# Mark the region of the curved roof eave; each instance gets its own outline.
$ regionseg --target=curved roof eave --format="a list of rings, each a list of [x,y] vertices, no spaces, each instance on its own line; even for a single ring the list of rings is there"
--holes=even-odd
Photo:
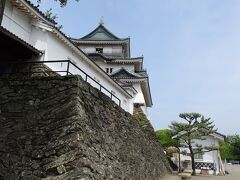
[[[128,63],[142,63],[143,61],[142,57],[127,58],[117,57],[108,57],[101,53],[89,53],[88,56],[99,56],[101,57],[108,62],[119,63],[125,62]]]
[[[112,40],[86,40],[78,39],[70,38],[72,42],[73,41],[74,43],[85,44],[92,44],[90,43],[99,44],[127,44],[129,43],[128,39]]]
[[[142,76],[139,74],[134,73],[127,70],[123,67],[119,69],[111,74],[111,77],[114,78],[121,78],[119,79],[124,78],[126,78],[124,77],[119,77],[114,75],[118,75],[116,74],[123,72],[124,73],[128,75],[130,75],[125,77],[130,79],[134,78],[132,79],[140,79],[148,77],[146,76]]]

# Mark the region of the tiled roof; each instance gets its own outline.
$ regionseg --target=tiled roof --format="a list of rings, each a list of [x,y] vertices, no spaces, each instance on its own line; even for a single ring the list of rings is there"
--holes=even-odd
[[[125,56],[130,57],[130,37],[126,38],[120,38],[116,36],[107,29],[103,24],[99,24],[94,30],[85,36],[81,38],[70,38],[72,41],[78,45],[88,45],[92,44],[97,45],[121,45],[124,47],[125,51]]]
[[[117,40],[85,40],[73,38],[72,37],[70,38],[74,43],[79,44],[96,44],[100,45],[102,44],[117,45],[125,45],[129,44],[130,39],[129,38]]]
[[[33,18],[40,19],[42,19],[48,22],[48,24],[54,25],[57,24],[54,20],[46,16],[43,12],[38,9],[38,6],[36,6],[28,0],[11,0],[11,3],[15,6],[21,10],[26,14],[27,14]]]
[[[57,22],[50,18],[46,16],[43,12],[39,10],[38,6],[35,6],[32,2],[28,0],[23,0],[29,5],[30,5],[33,9],[37,11],[37,13],[38,13],[42,16],[47,20],[54,24],[57,24]]]
[[[100,25],[96,27],[93,31],[81,38],[70,38],[74,41],[80,41],[82,42],[87,41],[91,41],[89,42],[93,41],[96,42],[94,41],[108,42],[109,40],[109,42],[113,41],[111,42],[118,41],[122,41],[129,40],[129,38],[120,38],[115,35],[106,28],[103,24],[98,24]]]
[[[131,62],[135,61],[142,60],[142,57],[137,57],[133,58],[127,57],[122,57],[106,56],[105,54],[97,53],[89,53],[88,55],[91,57],[101,60],[99,59],[101,58],[107,61],[115,62],[122,61],[127,61],[125,62],[129,61]]]
[[[112,74],[111,75],[112,78],[117,79],[144,79],[148,77],[145,73],[144,76],[141,75],[137,73],[129,71],[124,68],[122,68],[118,70]]]
[[[223,133],[215,132],[215,134],[216,134],[223,137],[224,138],[226,138],[226,135],[221,134]]]
[[[112,33],[104,26],[102,25],[104,24],[98,24],[100,25],[91,32],[85,36],[80,39],[85,40],[120,40],[120,38],[119,38]]]

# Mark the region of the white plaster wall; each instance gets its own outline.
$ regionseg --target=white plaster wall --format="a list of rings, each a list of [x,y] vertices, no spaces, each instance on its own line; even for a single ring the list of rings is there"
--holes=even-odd
[[[114,53],[113,52],[113,51],[112,47],[103,47],[103,53],[110,54]]]
[[[134,103],[141,103],[145,104],[145,102],[141,87],[140,83],[133,83],[133,87],[137,90],[137,93],[135,97],[134,98]]]
[[[207,152],[203,154],[203,158],[202,160],[198,159],[195,159],[196,162],[203,162],[216,163],[216,168],[217,168],[216,172],[219,173],[219,166],[220,164],[218,156],[218,151],[217,150],[213,151]],[[195,147],[194,143],[195,144],[199,144],[203,146],[209,146],[213,145],[219,147],[219,143],[218,139],[215,138],[211,136],[207,136],[206,139],[207,140],[194,140],[193,147]],[[181,153],[181,158],[180,156],[181,161],[189,160],[189,161],[191,160],[190,156],[182,155]],[[181,152],[184,151],[190,153],[189,149],[187,148],[180,148]],[[213,171],[210,171],[211,174],[213,174]]]
[[[86,47],[85,49],[81,49],[86,53],[96,53],[96,51],[95,47]]]
[[[115,54],[119,54],[123,53],[123,47],[119,46],[113,46],[112,49],[112,53]]]
[[[86,53],[96,53],[96,48],[103,48],[103,53],[108,54],[118,54],[122,55],[123,51],[122,48],[123,50],[122,46],[110,45],[109,46],[105,45],[80,45],[79,48],[83,50]]]
[[[134,108],[133,103],[133,98],[131,99],[127,100],[129,101],[125,100],[123,102],[124,106],[127,106],[129,110],[128,112],[131,114],[133,114],[133,106]],[[130,92],[130,94],[131,94],[131,93]]]
[[[47,49],[48,45],[47,42],[48,36],[48,32],[35,27],[32,27],[32,32],[30,38],[30,44],[37,49],[43,52],[43,54],[40,59],[42,61],[47,59],[48,55]]]
[[[47,49],[47,45],[48,33],[47,31],[40,30],[42,29],[36,28],[34,26],[32,33],[31,32],[30,44],[31,44],[36,48],[39,50],[44,51],[48,50]]]
[[[149,120],[150,118],[148,114],[148,107],[147,109],[145,101],[141,86],[140,82],[136,83],[133,83],[133,87],[137,90],[137,93],[134,98],[134,103],[140,103],[145,105],[141,106],[141,108],[143,112],[147,117]]]
[[[9,1],[10,0],[7,0],[6,3],[4,11],[4,15],[3,17],[2,24],[1,25],[7,29],[11,32],[12,32],[25,41],[29,43],[32,29],[31,24],[31,18],[30,18],[13,6],[11,4]]]

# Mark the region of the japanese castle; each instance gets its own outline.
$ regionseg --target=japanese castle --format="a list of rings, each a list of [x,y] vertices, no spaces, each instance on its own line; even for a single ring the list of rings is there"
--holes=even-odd
[[[130,38],[120,38],[112,33],[104,26],[103,22],[100,22],[98,26],[91,32],[85,36],[79,39],[75,38],[70,39],[84,52],[100,67],[115,81],[123,87],[127,92],[133,96],[133,106],[130,111],[134,113],[141,112],[147,115],[147,108],[152,106],[152,101],[149,83],[149,78],[147,72],[143,67],[143,57],[131,57]],[[122,103],[127,103],[126,101]]]

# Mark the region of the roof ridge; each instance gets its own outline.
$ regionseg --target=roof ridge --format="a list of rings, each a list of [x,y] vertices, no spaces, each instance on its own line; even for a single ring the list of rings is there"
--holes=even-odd
[[[146,76],[141,76],[140,74],[130,71],[132,70],[127,70],[126,68],[122,67],[116,71],[110,75],[113,76],[122,71],[125,71],[128,75],[133,76],[137,78],[146,78]]]
[[[103,24],[99,24],[95,29],[86,35],[79,39],[86,39],[91,37],[101,28],[109,35],[113,37],[114,39],[118,40],[122,39],[118,37],[108,30]]]

